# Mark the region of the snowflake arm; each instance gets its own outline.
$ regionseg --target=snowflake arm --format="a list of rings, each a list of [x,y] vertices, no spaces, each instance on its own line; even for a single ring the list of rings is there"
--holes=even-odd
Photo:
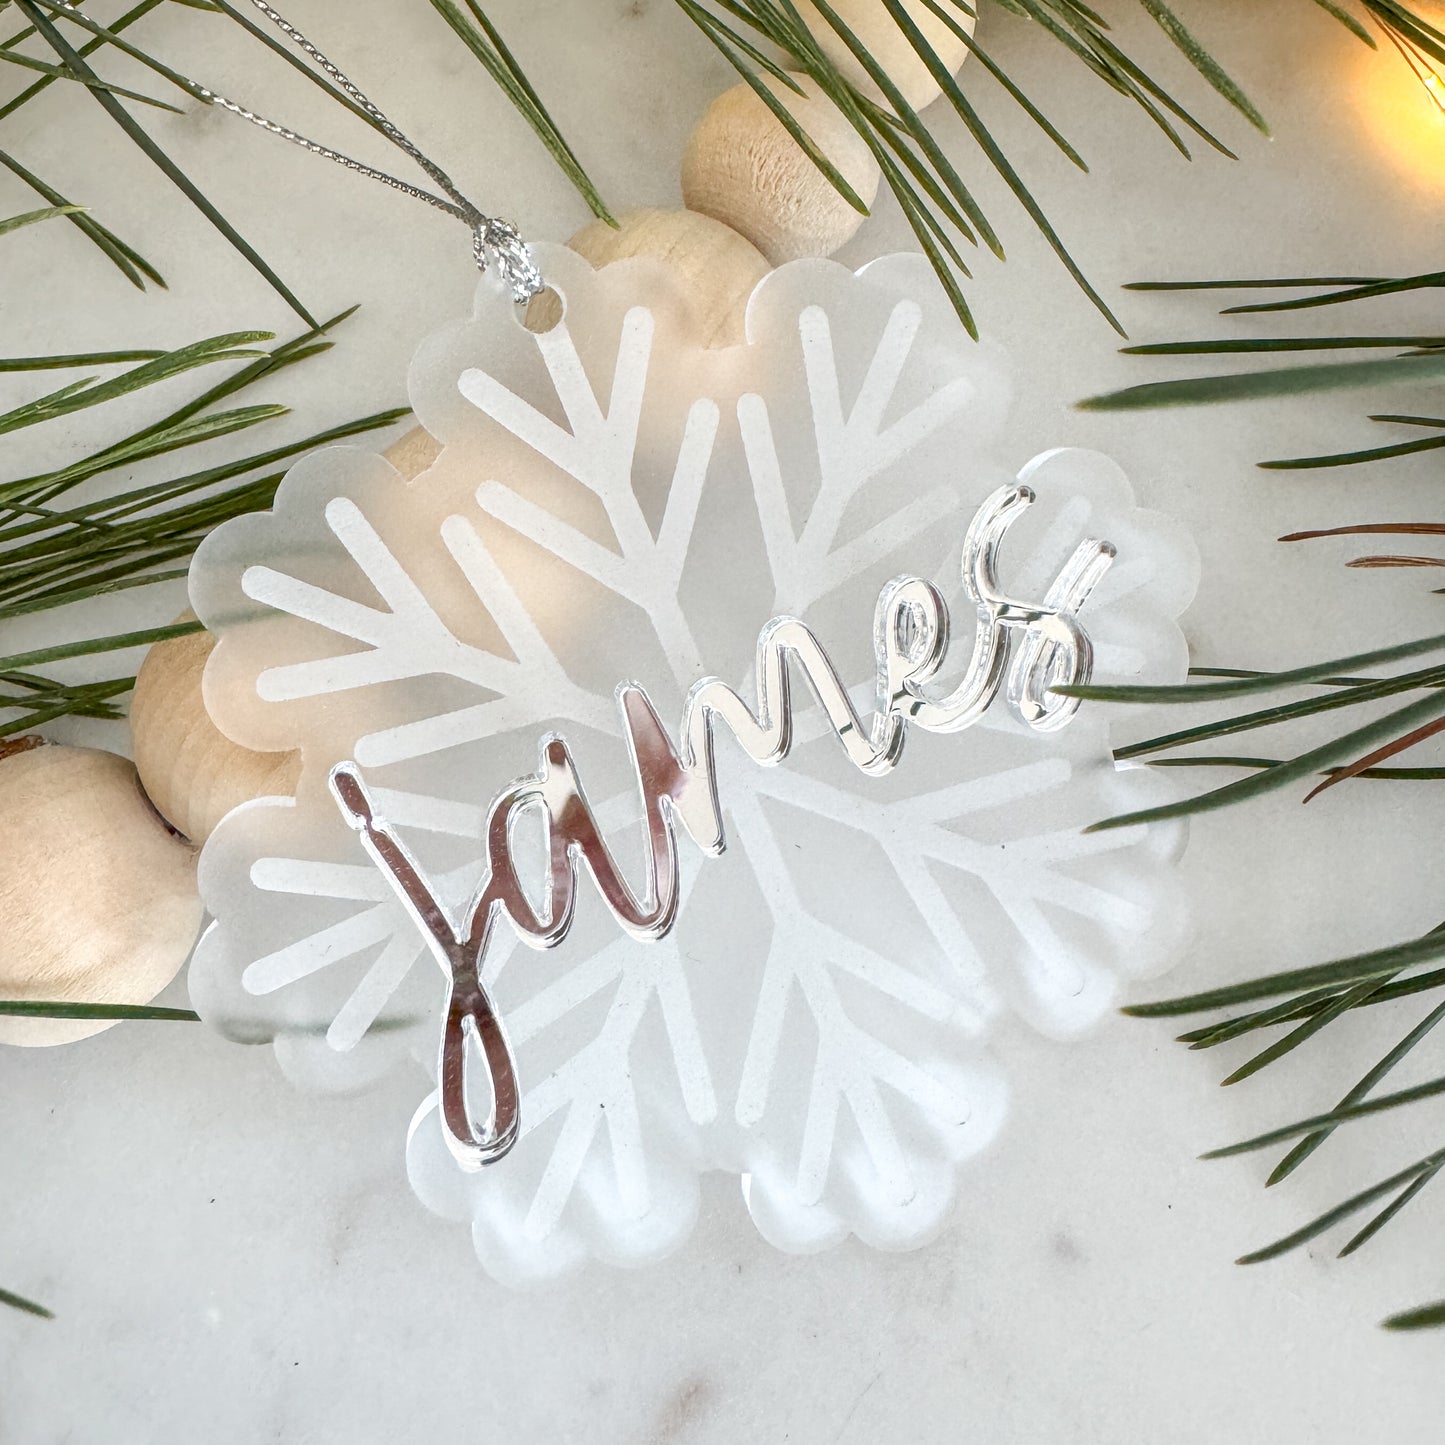
[[[470,521],[454,516],[442,520],[441,538],[470,587],[497,623],[513,655],[505,658],[460,641],[447,627],[354,500],[338,496],[326,505],[326,524],[385,601],[385,608],[373,608],[267,566],[249,566],[242,578],[248,596],[282,612],[368,646],[366,650],[268,668],[257,677],[257,693],[267,701],[295,700],[432,674],[447,675],[498,695],[493,700],[361,736],[355,747],[356,758],[367,766],[380,766],[507,730],[535,717],[542,700],[559,717],[609,731],[616,726],[609,701],[575,685],[541,635]]]
[[[884,996],[937,1025],[952,1023],[959,1007],[953,997],[808,915],[789,880],[780,848],[754,796],[739,800],[731,813],[773,917],[774,932],[765,967],[765,976],[736,1098],[736,1118],[747,1129],[765,1120],[782,1042],[782,1021],[788,996],[795,988],[811,1014],[817,1033],[817,1050],[796,1166],[795,1189],[803,1204],[816,1204],[822,1197],[834,1152],[841,1108],[846,1102],[862,1137],[866,1152],[888,1195],[898,1203],[907,1202],[913,1178],[894,1124],[882,1104],[877,1085],[885,1082],[919,1110],[958,1124],[968,1119],[969,1103],[849,1017],[834,983],[834,969],[860,978]]]
[[[886,427],[883,419],[907,365],[922,318],[921,307],[912,300],[900,300],[894,307],[870,359],[865,377],[851,410],[844,417],[838,368],[828,314],[816,304],[802,309],[798,322],[820,470],[820,489],[799,540],[801,549],[811,561],[821,562],[833,548],[846,506],[858,491],[955,416],[973,393],[973,385],[965,378],[955,378]]]
[[[844,514],[853,497],[900,458],[951,420],[971,396],[972,386],[962,378],[943,386],[888,426],[883,420],[909,359],[922,314],[914,302],[900,300],[892,310],[851,411],[844,413],[837,362],[828,315],[817,305],[803,309],[797,324],[805,367],[819,486],[806,520],[799,531],[791,515],[777,442],[764,399],[750,392],[737,399],[737,418],[776,591],[775,610],[801,611],[906,542],[926,532],[957,509],[957,498],[950,487],[939,485],[844,544],[838,540]]]
[[[458,383],[465,397],[513,435],[586,487],[602,501],[618,550],[613,551],[500,482],[484,481],[475,494],[482,510],[647,614],[678,680],[685,683],[703,672],[702,659],[677,596],[718,427],[719,407],[706,397],[695,400],[688,410],[663,520],[655,538],[636,495],[633,476],[653,334],[651,314],[635,307],[624,318],[614,370],[610,402],[605,413],[591,387],[564,321],[536,341],[571,431],[560,426],[487,373],[473,368]]]

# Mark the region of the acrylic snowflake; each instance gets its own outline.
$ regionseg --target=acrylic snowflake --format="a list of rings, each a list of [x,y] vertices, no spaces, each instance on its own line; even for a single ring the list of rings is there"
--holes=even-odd
[[[854,275],[830,263],[796,263],[770,275],[751,298],[745,346],[707,352],[670,273],[641,261],[595,273],[568,251],[545,249],[540,261],[566,312],[545,335],[525,330],[508,301],[483,285],[474,317],[429,339],[413,362],[413,404],[442,456],[410,484],[375,454],[332,448],[293,469],[272,513],[227,524],[202,549],[191,577],[194,605],[221,640],[206,678],[207,703],[222,729],[249,747],[304,750],[298,795],[233,812],[206,845],[200,875],[213,922],[192,963],[192,992],[204,1016],[233,1037],[272,1040],[287,1072],[322,1088],[350,1088],[409,1058],[432,1070],[443,984],[417,930],[347,828],[325,786],[333,763],[354,758],[388,817],[456,910],[477,884],[487,803],[498,787],[534,768],[539,733],[566,734],[610,838],[634,839],[639,816],[612,695],[618,681],[637,679],[671,720],[695,679],[712,672],[745,688],[759,626],[778,613],[806,617],[862,700],[872,679],[871,613],[880,585],[903,569],[955,586],[963,530],[982,498],[1011,477],[998,460],[1007,397],[997,365],[961,333],[920,258],[890,257]],[[429,1206],[470,1223],[480,1259],[501,1279],[555,1276],[589,1257],[633,1263],[671,1250],[691,1229],[703,1169],[734,1171],[761,1232],[784,1249],[816,1249],[849,1235],[900,1248],[928,1238],[953,1201],[956,1171],[999,1127],[1006,1086],[983,1041],[1004,1009],[1061,1036],[1083,1028],[1111,1003],[1121,976],[1161,968],[1180,931],[1169,831],[1082,834],[1082,824],[1149,798],[1156,781],[1111,767],[1105,726],[1087,708],[1062,733],[1033,733],[999,708],[966,734],[918,737],[895,774],[869,779],[846,765],[818,710],[799,713],[800,740],[784,767],[761,769],[719,747],[727,853],[706,861],[684,842],[680,922],[658,943],[623,937],[585,890],[572,936],[549,953],[509,946],[489,954],[489,982],[518,1056],[524,1133],[510,1156],[480,1173],[461,1173],[444,1146],[433,1097],[420,1105],[406,1149],[412,1183]],[[1005,541],[1002,581],[1033,596],[1085,533],[1113,541],[1119,557],[1084,612],[1101,677],[1174,679],[1185,663],[1175,618],[1193,590],[1193,549],[1163,518],[1138,510],[1118,468],[1091,453],[1055,451],[1024,468],[1040,500]]]

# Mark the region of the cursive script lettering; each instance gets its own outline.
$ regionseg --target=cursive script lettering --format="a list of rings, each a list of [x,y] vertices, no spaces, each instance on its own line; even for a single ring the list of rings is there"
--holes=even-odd
[[[721,721],[751,761],[770,767],[786,759],[793,741],[792,679],[795,666],[808,684],[851,763],[867,775],[882,775],[898,765],[909,723],[937,733],[956,733],[976,722],[1005,688],[1008,703],[1031,728],[1048,731],[1067,725],[1079,702],[1050,692],[1058,684],[1088,681],[1093,651],[1076,615],[1115,556],[1109,542],[1083,540],[1038,604],[1003,594],[996,579],[997,553],[1006,531],[1035,499],[1026,487],[1005,487],[985,500],[965,533],[961,583],[976,612],[973,648],[960,682],[944,696],[929,692],[950,649],[950,612],[939,589],[921,577],[897,577],[881,591],[874,614],[877,697],[870,717],[860,716],[825,649],[804,622],[784,615],[768,622],[757,639],[754,711],[733,688],[714,677],[696,682],[686,698],[676,746],[640,685],[620,684],[617,699],[648,835],[639,887],[629,884],[600,830],[564,739],[551,733],[541,740],[539,769],[496,795],[487,816],[483,875],[461,920],[453,921],[428,878],[382,817],[354,762],[339,763],[329,781],[340,810],[415,922],[449,982],[438,1066],[440,1111],[448,1146],[461,1166],[473,1171],[506,1155],[520,1128],[519,1080],[505,1030],[483,981],[490,940],[503,919],[531,946],[550,949],[567,936],[574,914],[579,874],[584,867],[613,917],[633,938],[656,941],[675,925],[678,903],[677,826],[707,855],[721,854],[726,842],[715,767],[714,724]],[[529,810],[541,815],[548,858],[544,897],[535,907],[521,881],[511,840],[516,822]],[[489,1099],[484,1117],[475,1116],[469,1086],[473,1058],[486,1071]]]

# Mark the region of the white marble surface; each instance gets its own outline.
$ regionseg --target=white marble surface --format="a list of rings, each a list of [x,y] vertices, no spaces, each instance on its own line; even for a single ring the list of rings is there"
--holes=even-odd
[[[1168,1027],[1119,1020],[1067,1047],[1011,1031],[996,1041],[1016,1094],[1002,1141],[968,1171],[957,1216],[939,1241],[914,1255],[882,1256],[853,1244],[817,1258],[785,1258],[758,1241],[731,1183],[711,1180],[693,1241],[666,1264],[631,1275],[594,1268],[559,1288],[510,1294],[477,1269],[465,1233],[424,1213],[407,1190],[399,1151],[414,1085],[340,1101],[293,1094],[264,1050],[242,1050],[191,1026],[135,1025],[61,1051],[0,1053],[0,1282],[49,1302],[55,1323],[0,1313],[0,1442],[620,1441],[1353,1442],[1435,1437],[1441,1338],[1384,1336],[1375,1320],[1445,1290],[1437,1198],[1427,1195],[1359,1256],[1337,1263],[1328,1244],[1246,1271],[1229,1261],[1434,1145],[1430,1115],[1339,1138],[1283,1188],[1263,1194],[1264,1162],[1196,1163],[1198,1150],[1328,1104],[1421,1009],[1349,1021],[1260,1080],[1221,1093],[1222,1059],[1172,1047]],[[1140,338],[1220,332],[1202,301],[1117,292],[1135,277],[1424,270],[1445,191],[1445,127],[1408,121],[1415,98],[1389,57],[1373,58],[1309,4],[1231,2],[1189,10],[1276,122],[1268,142],[1201,102],[1242,150],[1237,165],[1208,154],[1188,167],[1120,102],[999,12],[985,15],[988,38],[1094,163],[1081,177],[986,96],[1079,258]],[[972,292],[982,325],[1010,351],[1021,380],[1013,436],[1019,459],[1052,443],[1099,445],[1125,463],[1147,501],[1187,518],[1202,544],[1204,584],[1186,622],[1199,662],[1268,667],[1438,627],[1438,604],[1414,573],[1344,573],[1348,543],[1284,549],[1272,539],[1295,527],[1434,513],[1439,493],[1428,458],[1355,474],[1257,473],[1255,459],[1362,441],[1361,398],[1111,419],[1071,411],[1080,394],[1166,373],[1159,363],[1118,357],[1113,340],[959,136],[953,148],[1005,229],[1010,264],[982,260]],[[318,310],[365,302],[334,353],[278,386],[308,428],[398,400],[411,343],[465,306],[472,282],[459,229],[215,112],[155,124],[176,155]],[[1186,988],[1313,961],[1423,931],[1443,915],[1428,860],[1445,839],[1433,791],[1381,784],[1338,789],[1305,810],[1282,799],[1202,820],[1183,864],[1199,910],[1198,937],[1164,986]],[[4,353],[185,340],[229,328],[292,325],[274,298],[95,116],[60,119],[85,99],[56,92],[5,127],[5,143],[138,243],[170,276],[170,294],[136,295],[69,231],[43,227],[7,240],[0,304]],[[729,76],[667,0],[500,0],[491,8],[615,205],[672,204],[687,129]],[[423,0],[291,0],[289,12],[473,192],[541,236],[564,237],[585,218],[579,204]],[[371,140],[212,18],[177,8],[144,22],[157,48],[206,83],[374,156]],[[907,243],[898,215],[887,206],[844,253],[854,262]],[[109,620],[164,621],[175,596],[117,609]],[[121,732],[57,727],[55,734],[123,746]],[[26,208],[9,178],[0,183],[0,214]],[[39,440],[33,433],[4,460],[13,475]]]

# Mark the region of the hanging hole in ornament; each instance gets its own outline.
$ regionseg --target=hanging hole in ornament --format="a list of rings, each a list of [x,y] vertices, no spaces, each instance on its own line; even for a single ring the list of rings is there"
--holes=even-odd
[[[549,286],[530,299],[520,318],[524,329],[538,335],[548,333],[562,320],[565,310],[565,300],[560,292]]]

